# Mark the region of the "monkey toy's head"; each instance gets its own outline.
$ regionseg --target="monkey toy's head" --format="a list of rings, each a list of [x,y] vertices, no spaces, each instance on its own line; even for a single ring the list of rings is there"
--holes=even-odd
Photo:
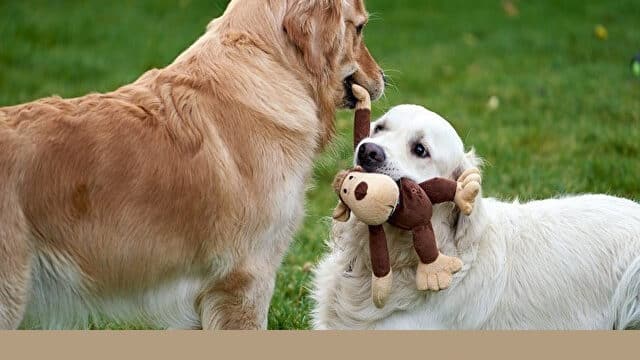
[[[333,218],[339,221],[348,221],[351,212],[361,221],[368,225],[379,225],[385,223],[393,213],[399,201],[399,188],[395,181],[390,177],[383,174],[363,172],[361,168],[356,168],[349,171],[345,170],[338,173],[335,178],[333,183],[333,187],[340,199],[340,201],[333,214]]]

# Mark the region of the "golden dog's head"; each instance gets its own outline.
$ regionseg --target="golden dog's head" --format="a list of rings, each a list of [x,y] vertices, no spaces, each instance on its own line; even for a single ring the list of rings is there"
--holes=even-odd
[[[356,83],[367,89],[373,100],[378,99],[384,91],[385,79],[383,72],[371,55],[364,42],[364,29],[368,20],[368,15],[365,9],[363,0],[287,0],[282,28],[287,38],[297,50],[300,58],[309,72],[316,76],[321,91],[330,92],[334,106],[344,108],[354,108],[356,101],[351,89],[351,84]]]
[[[223,43],[244,46],[256,47],[269,57],[269,62],[275,62],[292,74],[298,82],[295,86],[300,92],[300,84],[308,91],[299,94],[302,102],[304,97],[312,97],[317,107],[317,113],[322,127],[319,140],[320,145],[326,145],[334,134],[336,108],[354,108],[356,101],[351,84],[356,83],[367,89],[374,101],[383,94],[386,80],[381,69],[372,57],[363,40],[363,31],[368,19],[363,0],[232,0],[223,16],[213,21],[209,26],[210,30],[223,39]],[[292,86],[289,79],[268,78],[285,86]],[[262,68],[267,77],[271,75],[268,68]],[[259,66],[266,63],[254,58]]]

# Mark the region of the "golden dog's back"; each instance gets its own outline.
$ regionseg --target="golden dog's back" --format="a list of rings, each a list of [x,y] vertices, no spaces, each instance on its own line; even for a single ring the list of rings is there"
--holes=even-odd
[[[25,104],[0,109],[2,115],[1,146],[8,148],[0,154],[1,159],[4,170],[10,169],[14,184],[2,184],[13,186],[20,200],[20,208],[28,222],[34,246],[63,254],[74,254],[74,260],[84,273],[94,279],[108,274],[110,278],[102,279],[101,283],[120,287],[120,274],[101,271],[104,267],[123,269],[131,281],[131,273],[145,278],[159,275],[144,273],[153,266],[143,266],[135,250],[152,251],[144,256],[192,261],[196,250],[211,229],[204,226],[202,219],[215,218],[214,196],[218,202],[222,198],[210,184],[216,182],[216,172],[210,172],[210,157],[202,146],[202,134],[184,136],[186,132],[196,133],[198,124],[175,124],[153,80],[154,70],[137,82],[108,94],[92,94],[75,99],[47,98]],[[140,242],[165,239],[170,234],[189,233],[193,245],[174,249]],[[124,263],[132,259],[132,264],[108,264],[115,258]],[[180,257],[166,255],[167,251],[182,253]]]

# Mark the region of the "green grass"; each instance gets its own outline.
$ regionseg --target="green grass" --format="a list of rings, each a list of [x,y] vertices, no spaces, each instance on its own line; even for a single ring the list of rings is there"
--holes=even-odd
[[[392,78],[394,85],[373,110],[377,116],[394,104],[419,103],[449,118],[465,142],[485,158],[484,194],[504,198],[536,199],[567,193],[603,192],[636,199],[640,197],[640,79],[631,77],[630,58],[640,50],[640,4],[636,0],[600,1],[515,1],[520,11],[518,17],[506,17],[500,1],[422,0],[368,0],[368,9],[374,15],[365,33],[370,49]],[[226,1],[198,0],[166,1],[148,0],[114,0],[107,5],[101,1],[0,1],[0,105],[14,104],[54,94],[69,97],[92,91],[108,91],[132,80],[148,68],[166,65],[201,33],[209,20],[222,12]],[[349,164],[350,113],[339,114],[339,134],[333,146],[318,159],[313,186],[308,190],[307,217],[280,270],[269,316],[270,329],[308,328],[312,304],[308,297],[310,275],[305,264],[315,263],[323,251],[328,229],[327,217],[336,200],[328,186],[336,170]],[[608,28],[608,40],[598,40],[592,31],[597,23]],[[491,95],[499,98],[500,106],[492,111],[486,105]]]

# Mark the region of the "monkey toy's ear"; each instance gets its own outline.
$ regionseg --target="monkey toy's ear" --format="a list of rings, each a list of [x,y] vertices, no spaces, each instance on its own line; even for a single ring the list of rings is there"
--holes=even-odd
[[[340,195],[340,191],[345,178],[348,175],[349,171],[345,170],[341,170],[343,171],[338,172],[334,178],[332,185],[332,187],[334,190],[336,194]]]
[[[349,220],[350,216],[350,210],[342,200],[341,199],[333,212],[333,219],[334,219],[341,222],[345,222]]]
[[[346,222],[350,217],[350,212],[351,212],[349,208],[340,197],[340,193],[344,180],[350,171],[342,170],[335,177],[332,186],[339,198],[339,202],[335,209],[334,209],[332,217],[337,221]]]

